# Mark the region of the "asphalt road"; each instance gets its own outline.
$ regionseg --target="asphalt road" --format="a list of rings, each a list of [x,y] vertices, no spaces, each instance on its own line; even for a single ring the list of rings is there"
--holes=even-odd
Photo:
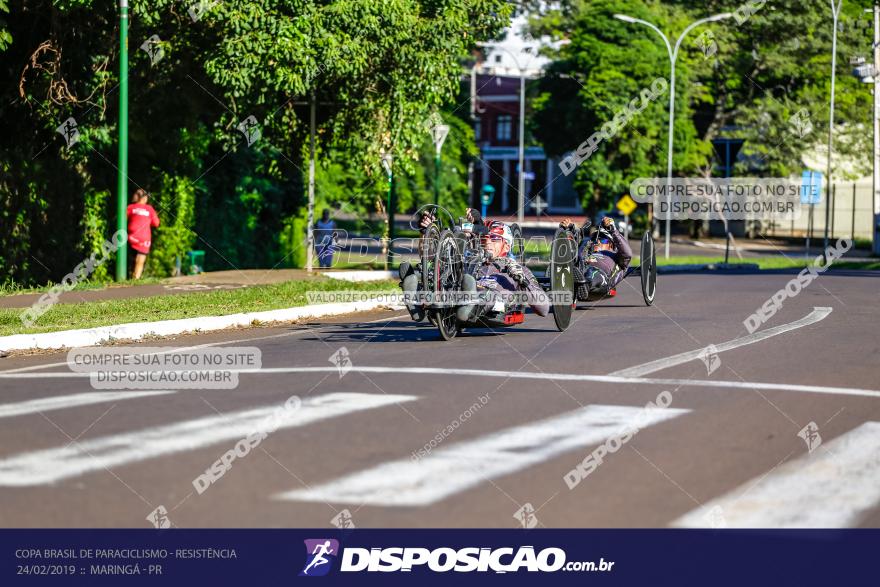
[[[820,276],[750,336],[742,322],[795,274],[688,274],[660,276],[656,306],[644,307],[635,279],[623,283],[615,299],[582,307],[569,331],[557,333],[552,320],[530,315],[524,325],[501,331],[471,330],[452,342],[440,342],[436,329],[392,311],[348,316],[334,321],[180,337],[147,345],[257,346],[262,352],[262,373],[241,375],[238,389],[186,390],[148,396],[129,391],[95,399],[89,379],[70,375],[64,353],[3,359],[0,365],[0,524],[4,527],[150,527],[149,515],[161,506],[162,519],[178,527],[329,527],[346,521],[358,527],[517,527],[524,524],[550,527],[787,526],[879,527],[880,511],[880,274],[838,272]],[[279,426],[200,494],[192,482],[253,429],[256,418],[275,413],[295,394],[303,404],[282,416]],[[601,446],[610,450],[571,490],[572,471]],[[350,361],[340,370],[331,358],[342,349]],[[701,357],[678,355],[710,346]],[[644,410],[649,401],[669,406]]]

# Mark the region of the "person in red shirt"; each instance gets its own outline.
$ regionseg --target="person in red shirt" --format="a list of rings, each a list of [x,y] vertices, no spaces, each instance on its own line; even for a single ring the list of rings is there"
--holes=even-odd
[[[147,256],[150,252],[151,242],[151,228],[160,226],[160,220],[154,208],[148,204],[149,193],[139,187],[132,196],[132,203],[127,207],[128,229],[128,240],[130,252],[134,260],[133,279],[138,280],[142,275]]]

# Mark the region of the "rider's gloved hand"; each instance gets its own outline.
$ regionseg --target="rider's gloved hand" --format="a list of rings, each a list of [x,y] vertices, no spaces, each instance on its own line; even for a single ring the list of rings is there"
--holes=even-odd
[[[528,281],[524,274],[523,267],[519,263],[511,261],[507,264],[506,271],[514,281],[521,286],[525,286]]]
[[[425,230],[431,224],[435,221],[435,216],[431,213],[426,211],[423,212],[419,221],[419,226],[421,230]]]
[[[473,233],[479,235],[487,234],[488,230],[482,217],[480,211],[469,207],[466,211],[466,216],[469,221],[473,223]]]
[[[616,231],[616,225],[613,218],[609,216],[605,216],[602,220],[601,225],[603,228],[610,232],[612,231]]]

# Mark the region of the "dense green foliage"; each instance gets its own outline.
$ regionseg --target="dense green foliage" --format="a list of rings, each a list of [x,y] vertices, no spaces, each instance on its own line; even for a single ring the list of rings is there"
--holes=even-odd
[[[685,1],[567,0],[532,18],[532,32],[571,39],[537,89],[535,132],[550,153],[560,154],[576,148],[657,77],[669,78],[669,56],[661,38],[646,26],[614,19],[614,14],[626,14],[655,24],[671,38],[671,44],[692,21],[723,12],[738,12],[738,17],[698,26],[683,40],[677,61],[673,168],[676,175],[714,175],[722,154],[713,152],[712,141],[720,137],[745,139],[742,160],[734,171],[740,175],[784,176],[799,172],[811,159],[823,162],[822,146],[827,139],[830,86],[832,16],[830,3],[787,0],[734,2],[715,0],[697,3]],[[625,192],[633,178],[666,176],[668,107],[667,93],[639,115],[578,168],[576,184],[588,208],[604,207]],[[850,160],[850,168],[836,168],[835,175],[864,174],[870,161],[870,87],[850,76],[849,57],[859,54],[871,58],[871,15],[862,12],[869,2],[845,2],[838,37],[835,161]],[[790,119],[804,109],[812,128],[802,136],[794,132]]]
[[[432,200],[433,157],[425,120],[439,112],[454,129],[444,149],[444,197],[461,199],[466,191],[466,167],[473,143],[468,126],[449,113],[460,89],[461,64],[478,41],[492,38],[507,24],[510,8],[504,0],[232,0],[183,3],[176,0],[132,1],[129,35],[130,103],[129,190],[142,187],[151,192],[163,225],[155,232],[149,270],[153,275],[170,273],[176,257],[193,248],[207,251],[207,268],[266,267],[289,264],[302,240],[290,232],[294,219],[304,218],[308,139],[308,99],[317,100],[318,209],[327,206],[363,217],[384,197],[387,183],[378,161],[381,152],[393,153],[401,210]],[[96,250],[115,228],[119,31],[116,3],[90,0],[13,0],[5,17],[6,0],[0,0],[0,71],[7,82],[0,91],[0,172],[0,280],[36,284],[59,279],[90,251]],[[57,128],[71,116],[75,119],[80,139],[68,147]],[[249,145],[239,125],[255,120],[260,138]],[[105,266],[95,276],[108,275]]]

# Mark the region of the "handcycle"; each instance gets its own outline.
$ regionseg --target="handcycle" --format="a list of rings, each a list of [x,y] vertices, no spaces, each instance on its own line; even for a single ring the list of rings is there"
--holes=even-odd
[[[461,294],[464,274],[473,274],[488,259],[473,225],[463,218],[456,220],[446,211],[431,205],[420,208],[417,214],[430,214],[434,221],[424,228],[419,247],[421,274],[419,289],[426,301],[420,304],[425,316],[436,326],[444,340],[452,340],[465,328],[479,327],[490,328],[502,328],[522,324],[525,319],[525,305],[521,300],[497,301],[489,307],[482,307],[475,318],[467,321],[458,320],[457,310],[463,303],[456,302],[456,296]],[[551,311],[558,330],[564,331],[570,323],[574,299],[574,282],[572,278],[577,252],[567,240],[558,244],[554,243],[555,256],[551,256],[551,274],[556,275],[544,289],[551,290]],[[514,223],[509,226],[514,237],[512,252],[514,259],[523,260],[524,250],[521,227]],[[560,268],[554,274],[553,267]]]
[[[557,229],[551,248],[551,260],[547,275],[539,280],[544,287],[553,286],[553,279],[574,281],[575,302],[595,301],[616,295],[616,291],[612,290],[608,293],[590,293],[584,278],[585,267],[582,260],[577,257],[584,239],[588,239],[585,249],[586,256],[594,252],[598,239],[603,233],[603,229],[596,230],[592,234],[588,234],[589,225],[582,230],[585,234],[581,236],[582,231],[571,226]],[[655,244],[650,231],[646,231],[641,239],[640,254],[640,266],[626,268],[625,278],[636,276],[640,278],[640,287],[644,302],[648,306],[653,305],[656,295],[657,268]]]

